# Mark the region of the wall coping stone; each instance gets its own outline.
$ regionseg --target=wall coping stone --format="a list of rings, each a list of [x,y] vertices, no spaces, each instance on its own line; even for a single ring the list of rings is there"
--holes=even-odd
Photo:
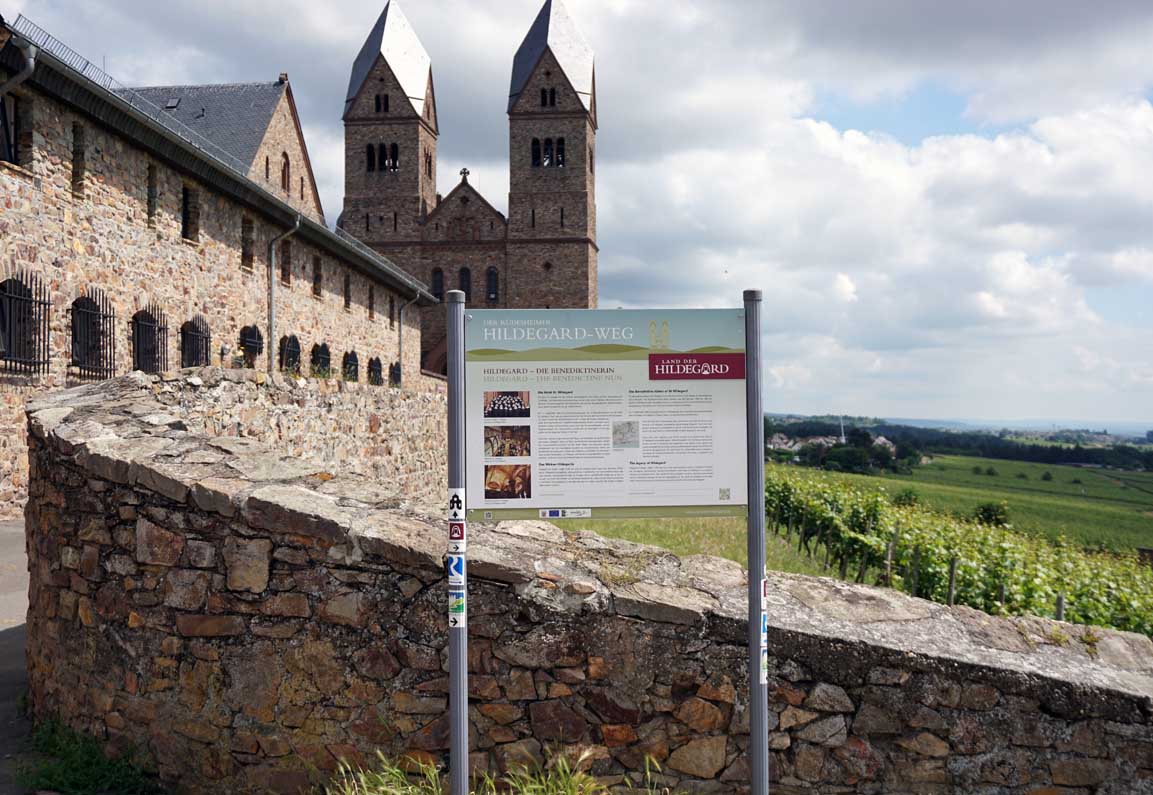
[[[330,562],[370,562],[375,557],[428,581],[441,578],[446,534],[436,508],[409,504],[383,484],[356,475],[325,472],[248,439],[210,437],[189,430],[173,406],[175,379],[188,389],[226,380],[250,380],[272,389],[322,388],[252,371],[206,368],[155,377],[139,373],[35,397],[26,406],[30,433],[98,478],[151,490],[170,500],[229,517],[240,515],[253,525],[331,541]],[[1034,699],[1056,714],[1147,723],[1153,715],[1153,640],[1142,635],[1061,623],[1038,617],[1000,618],[963,607],[950,608],[887,589],[770,571],[768,601],[770,649],[785,648],[792,659],[804,659],[818,677],[841,683],[866,683],[874,669],[887,667],[928,671],[986,681],[1004,691]],[[469,566],[473,576],[509,587],[542,609],[573,618],[599,613],[672,624],[681,635],[720,638],[742,645],[747,634],[745,572],[738,563],[710,556],[680,557],[656,547],[600,537],[592,532],[567,532],[541,521],[521,521],[471,527]]]

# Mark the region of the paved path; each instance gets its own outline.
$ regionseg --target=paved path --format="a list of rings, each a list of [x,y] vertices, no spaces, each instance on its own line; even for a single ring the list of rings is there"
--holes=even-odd
[[[22,792],[12,779],[13,755],[25,746],[30,725],[18,714],[18,702],[26,687],[26,676],[24,652],[28,578],[26,560],[23,521],[0,522],[0,795],[17,795]]]

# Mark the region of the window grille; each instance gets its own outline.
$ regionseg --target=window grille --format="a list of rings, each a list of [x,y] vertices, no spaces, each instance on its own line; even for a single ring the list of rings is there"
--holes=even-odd
[[[369,385],[380,386],[384,384],[382,362],[379,358],[375,357],[369,360],[367,370],[367,377]]]
[[[20,272],[0,282],[0,372],[22,375],[37,375],[47,373],[49,368],[49,323],[50,303],[47,285],[40,277],[29,272]]]
[[[211,333],[207,320],[202,316],[197,316],[181,325],[180,333],[181,368],[202,367],[211,364]]]
[[[71,323],[71,366],[75,367],[81,377],[100,379],[111,378],[115,373],[115,313],[111,303],[102,291],[96,288],[90,288],[85,296],[78,297],[71,305],[70,319]]]
[[[357,354],[354,352],[348,352],[343,356],[342,363],[342,379],[349,382],[357,382],[359,379],[359,367]]]
[[[431,293],[439,300],[443,300],[444,296],[444,275],[442,269],[436,268],[432,271],[431,278]]]
[[[486,298],[489,302],[496,303],[499,299],[499,273],[495,267],[489,267],[486,272]]]
[[[401,366],[400,362],[395,362],[390,364],[389,369],[389,382],[390,386],[397,387],[401,386]]]
[[[279,347],[279,369],[283,372],[295,375],[301,375],[301,347],[298,339],[294,334],[280,338]]]
[[[167,326],[165,313],[154,305],[139,311],[131,318],[131,336],[133,369],[149,373],[161,372],[167,369]]]
[[[331,360],[329,348],[326,344],[314,344],[311,351],[310,360],[310,372],[313,377],[324,378],[328,378],[331,374]]]
[[[460,268],[459,277],[459,289],[464,292],[466,301],[471,301],[471,288],[472,284],[471,275],[471,270],[467,267]]]
[[[254,324],[242,328],[239,335],[239,346],[243,359],[245,368],[254,368],[257,358],[264,352],[264,343],[262,333]]]

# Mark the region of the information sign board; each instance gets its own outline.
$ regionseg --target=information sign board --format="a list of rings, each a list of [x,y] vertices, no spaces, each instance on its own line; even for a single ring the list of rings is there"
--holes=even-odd
[[[659,310],[470,310],[465,323],[465,459],[469,517],[476,519],[744,515],[748,514],[744,309]]]

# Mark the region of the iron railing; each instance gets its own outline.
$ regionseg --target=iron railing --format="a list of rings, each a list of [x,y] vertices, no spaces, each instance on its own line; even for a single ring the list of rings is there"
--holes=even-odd
[[[137,312],[130,321],[133,369],[149,373],[155,373],[167,370],[168,366],[167,333],[167,322],[165,313],[153,304]]]
[[[344,381],[357,382],[359,379],[359,366],[358,357],[355,352],[348,352],[343,356],[342,363],[342,377]]]
[[[299,375],[301,371],[301,347],[298,338],[294,335],[290,335],[281,338],[279,344],[279,369],[283,372],[295,375]]]
[[[312,348],[310,358],[310,372],[312,376],[317,377],[326,378],[331,375],[331,357],[329,347],[325,344],[315,344]]]
[[[255,367],[256,359],[264,352],[264,342],[262,333],[254,324],[242,328],[239,335],[239,346],[245,367],[250,368]]]
[[[383,385],[383,368],[381,360],[375,357],[369,360],[367,368],[367,379],[369,384],[375,386],[379,386]]]
[[[51,305],[47,284],[36,274],[22,269],[0,281],[0,372],[26,376],[46,374],[49,369],[49,318]]]
[[[212,349],[211,344],[211,332],[206,319],[202,316],[198,316],[182,324],[180,331],[181,368],[208,366],[211,362]]]
[[[77,298],[71,305],[71,365],[80,377],[104,380],[114,376],[116,367],[116,340],[115,311],[108,297],[99,288],[89,288],[86,295]]]

